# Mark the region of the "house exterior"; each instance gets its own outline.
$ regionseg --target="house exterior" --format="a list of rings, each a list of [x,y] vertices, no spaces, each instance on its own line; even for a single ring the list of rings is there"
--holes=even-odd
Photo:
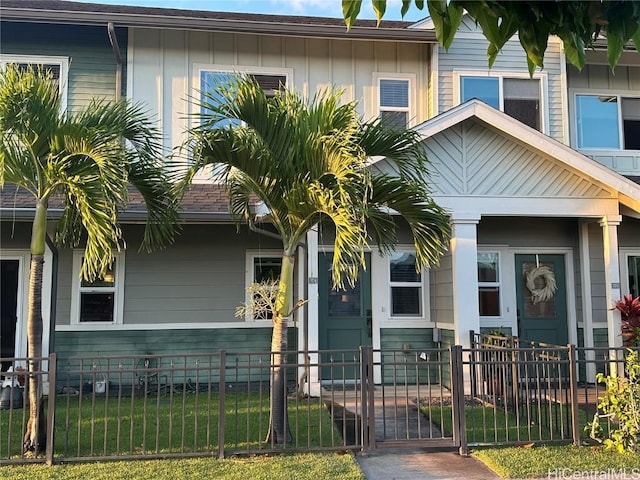
[[[620,345],[620,316],[610,308],[624,293],[640,294],[640,150],[640,54],[626,51],[613,76],[600,49],[587,54],[588,65],[580,72],[566,63],[560,42],[551,38],[543,70],[529,79],[524,53],[516,40],[509,42],[491,70],[487,70],[486,42],[471,20],[464,22],[449,52],[438,46],[429,19],[417,23],[383,22],[379,29],[365,21],[346,33],[341,19],[315,19],[53,2],[4,1],[0,7],[0,60],[60,65],[61,90],[71,111],[95,94],[112,99],[121,94],[147,105],[162,129],[166,154],[184,142],[194,97],[228,73],[252,74],[267,89],[283,83],[308,96],[335,84],[343,89],[345,101],[358,100],[362,116],[404,124],[419,131],[429,154],[433,198],[450,212],[453,230],[450,249],[436,269],[415,274],[412,241],[404,230],[396,253],[381,257],[374,248],[367,256],[369,264],[354,289],[334,291],[328,273],[333,239],[321,225],[309,235],[299,254],[296,297],[309,300],[297,313],[289,332],[291,348],[353,350],[360,346],[415,349],[470,343],[470,332],[500,328],[529,340],[590,346]],[[271,235],[235,226],[227,211],[224,193],[203,171],[184,201],[184,229],[174,245],[152,255],[138,252],[142,228],[135,204],[122,215],[127,248],[118,254],[107,288],[83,284],[78,279],[82,251],[49,250],[44,314],[51,333],[44,346],[64,357],[85,354],[130,354],[269,349],[271,320],[234,316],[235,308],[246,300],[246,286],[279,271],[280,242]],[[3,337],[14,339],[13,353],[25,355],[23,331],[31,206],[23,195],[5,187],[0,204],[3,289]],[[381,158],[371,167],[390,172],[394,167]],[[107,312],[96,299],[105,294],[114,300]],[[312,371],[311,382],[321,382],[323,373]]]

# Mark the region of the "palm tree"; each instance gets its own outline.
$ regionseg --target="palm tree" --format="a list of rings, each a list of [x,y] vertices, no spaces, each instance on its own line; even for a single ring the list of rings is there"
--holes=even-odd
[[[86,243],[81,274],[88,282],[102,277],[113,262],[113,250],[123,247],[121,230],[118,223],[118,210],[127,203],[129,184],[142,196],[147,208],[147,222],[142,247],[147,250],[162,246],[172,241],[177,214],[174,201],[170,195],[171,185],[163,171],[158,153],[160,149],[157,133],[140,108],[121,101],[112,103],[93,102],[83,110],[73,114],[62,114],[58,86],[51,76],[39,69],[9,65],[0,74],[0,188],[8,183],[32,193],[35,205],[30,248],[31,257],[27,323],[28,372],[39,372],[43,326],[41,312],[42,280],[49,201],[56,201],[62,205],[63,213],[57,225],[56,238],[59,244],[73,247]],[[41,451],[43,447],[41,400],[41,377],[38,373],[29,375],[28,387],[30,411],[24,442],[25,450]]]
[[[273,316],[270,422],[267,440],[276,443],[285,443],[291,439],[287,421],[284,368],[286,361],[288,318],[292,310],[291,304],[296,247],[317,223],[326,222],[334,226],[335,234],[332,279],[336,288],[355,283],[359,269],[365,265],[364,251],[372,239],[382,253],[391,251],[397,242],[397,225],[393,211],[405,219],[414,236],[418,268],[435,265],[448,247],[450,226],[447,214],[430,199],[424,178],[426,158],[417,135],[414,131],[385,129],[379,122],[363,122],[357,114],[355,103],[341,104],[340,92],[330,90],[315,96],[310,103],[291,90],[284,90],[269,98],[252,77],[236,77],[203,94],[199,104],[202,113],[197,114],[199,125],[190,131],[192,164],[184,180],[183,188],[201,168],[212,164],[215,177],[227,186],[232,214],[254,226],[252,205],[257,198],[268,208],[268,218],[283,242],[282,264],[275,309]],[[382,155],[394,162],[398,174],[393,176],[372,171],[369,158]]]

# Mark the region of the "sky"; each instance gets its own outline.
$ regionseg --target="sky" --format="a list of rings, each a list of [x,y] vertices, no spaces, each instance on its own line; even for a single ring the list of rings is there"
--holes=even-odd
[[[179,8],[197,10],[208,10],[230,12],[288,15],[320,16],[329,17],[342,17],[341,0],[74,0],[76,1],[107,4],[128,5],[171,8]],[[384,16],[384,20],[401,20],[400,12],[401,6],[401,0],[387,0],[387,10]],[[428,16],[426,8],[420,12],[413,4],[404,20],[415,21]],[[363,0],[361,12],[358,18],[367,19],[375,18],[371,4],[371,0]]]

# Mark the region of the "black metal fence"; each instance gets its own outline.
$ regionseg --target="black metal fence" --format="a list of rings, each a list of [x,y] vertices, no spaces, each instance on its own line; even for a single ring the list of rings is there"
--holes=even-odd
[[[28,417],[25,372],[2,373],[5,386],[0,397],[0,463],[15,463],[208,455],[219,456],[264,452],[324,450],[365,450],[387,446],[452,446],[466,452],[470,445],[503,444],[558,441],[579,443],[588,439],[584,428],[593,417],[604,388],[595,383],[595,373],[615,368],[622,373],[624,349],[591,349],[537,344],[524,346],[515,339],[479,339],[470,350],[456,345],[447,349],[413,350],[362,348],[356,351],[288,352],[284,383],[291,443],[277,444],[269,436],[269,379],[272,371],[271,352],[230,353],[225,351],[203,354],[75,357],[58,360],[55,354],[44,359],[42,371],[34,373],[45,387],[41,408],[46,414],[45,443],[36,457],[22,448]],[[15,366],[26,365],[26,359],[2,359]]]

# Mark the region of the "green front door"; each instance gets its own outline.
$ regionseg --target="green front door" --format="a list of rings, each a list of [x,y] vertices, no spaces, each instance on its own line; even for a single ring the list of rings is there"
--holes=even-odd
[[[319,297],[319,345],[321,350],[334,350],[334,353],[323,355],[322,362],[332,361],[340,363],[351,363],[360,346],[372,345],[370,254],[366,254],[367,270],[360,270],[358,279],[353,288],[347,285],[345,290],[337,290],[333,288],[331,274],[332,253],[324,254],[320,253],[319,258],[319,273],[318,277]],[[356,378],[356,372],[354,367],[350,365],[337,365],[332,368],[326,367],[322,369],[323,379]]]
[[[518,322],[518,336],[524,340],[560,345],[568,344],[568,330],[566,294],[565,259],[563,255],[548,255],[520,254],[515,256],[516,285]],[[555,282],[555,292],[552,287]]]

